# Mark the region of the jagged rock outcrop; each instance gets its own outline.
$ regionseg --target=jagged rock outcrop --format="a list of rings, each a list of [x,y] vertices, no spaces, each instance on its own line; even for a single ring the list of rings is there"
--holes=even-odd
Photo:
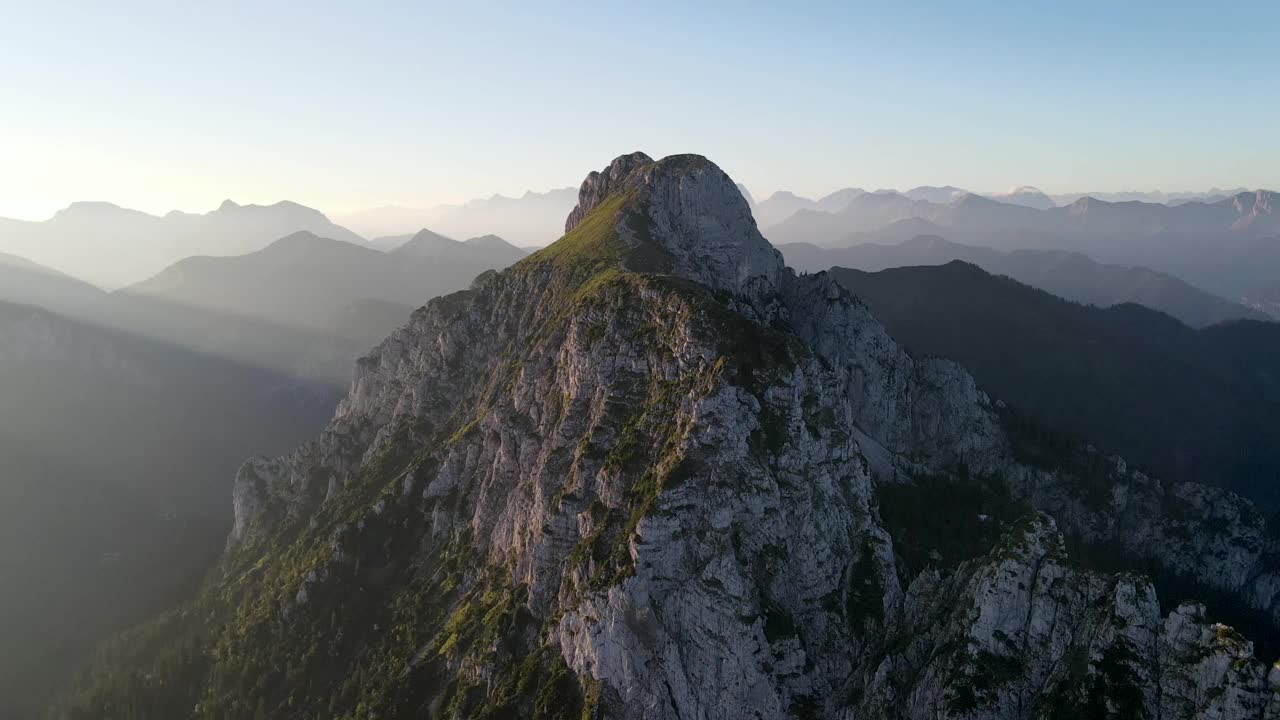
[[[565,225],[565,233],[570,233],[597,206],[612,194],[619,190],[635,168],[652,164],[652,159],[643,152],[635,152],[627,155],[620,156],[611,162],[609,166],[600,172],[592,171],[580,186],[577,205],[568,215]]]
[[[975,469],[994,470],[1007,462],[1008,447],[990,401],[964,369],[952,361],[938,358],[912,358],[894,341],[860,301],[838,285],[828,274],[789,276],[782,292],[792,331],[839,371],[844,394],[849,398],[855,426],[893,454],[904,467],[936,468],[968,463]]]
[[[744,297],[763,296],[774,290],[785,268],[780,254],[757,232],[749,204],[721,169],[700,156],[675,156],[656,163],[642,152],[618,157],[604,171],[590,173],[579,191],[579,204],[566,221],[566,233],[573,229],[607,197],[623,195],[638,199],[629,224],[620,225],[617,230],[627,244],[635,249],[650,245],[652,250],[630,258],[631,270],[650,271],[657,267],[705,286]]]
[[[1110,543],[1274,612],[1274,544],[1238,499],[1202,488],[1162,490],[1157,483],[1112,462],[1103,504],[1079,482],[1077,465],[1029,466],[994,402],[952,361],[908,356],[858,301],[824,275],[795,276],[755,227],[746,202],[723,171],[702,157],[680,156],[654,161],[637,152],[586,178],[563,240],[461,293],[435,300],[358,364],[350,393],[322,437],[284,458],[249,463],[236,481],[236,521],[223,574],[197,609],[217,650],[212,669],[185,660],[206,714],[231,717],[252,703],[279,717],[341,716],[686,718],[881,717],[1049,718],[1078,716],[1081,708],[1105,717],[1280,717],[1275,692],[1247,643],[1186,604],[1163,620],[1156,592],[1144,577],[1082,569],[1068,557],[1063,532],[1083,542]],[[925,475],[955,484],[979,482],[1001,514],[938,506],[912,489]],[[301,677],[359,677],[339,690],[316,689]],[[1144,547],[1174,537],[1177,527],[1203,536],[1164,550]],[[960,535],[940,536],[947,512],[959,513]],[[1230,581],[1220,581],[1222,552],[1232,559]]]
[[[1192,483],[1166,484],[1141,472],[1129,469],[1122,459],[1099,458],[1094,477],[1087,479],[1069,473],[1056,474],[1017,465],[1009,476],[1012,489],[1036,506],[1050,512],[1076,535],[1091,544],[1111,546],[1132,557],[1152,560],[1173,574],[1198,580],[1205,586],[1231,594],[1244,603],[1268,615],[1280,626],[1280,544],[1268,529],[1266,520],[1248,500],[1218,489]]]
[[[985,561],[964,565],[948,578],[928,571],[913,582],[902,605],[905,648],[888,654],[876,669],[865,696],[848,717],[877,717],[884,706],[904,707],[905,717],[1270,717],[1277,709],[1262,664],[1253,660],[1252,647],[1232,629],[1206,622],[1203,606],[1186,602],[1163,619],[1151,582],[1133,575],[1102,575],[1073,568],[1053,519],[1041,513],[1007,535]]]

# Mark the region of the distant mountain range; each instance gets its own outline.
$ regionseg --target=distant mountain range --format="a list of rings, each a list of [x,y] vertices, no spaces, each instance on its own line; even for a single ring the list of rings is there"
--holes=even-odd
[[[368,243],[369,247],[385,252],[391,252],[404,245],[416,237],[421,239],[434,238],[436,242],[443,244],[449,242],[457,242],[452,239],[423,228],[415,233],[408,233],[396,235],[385,235],[372,238]]]
[[[1005,193],[993,194],[989,195],[992,199],[1011,204],[1041,209],[1047,209],[1057,206],[1057,202],[1037,188],[1029,186],[1024,186]]]
[[[812,209],[800,210],[779,224],[762,229],[774,244],[805,242],[817,245],[834,246],[846,245],[857,240],[857,234],[878,231],[892,232],[896,223],[910,224],[913,233],[920,229],[980,226],[986,228],[1009,228],[1038,227],[1045,222],[1042,216],[1045,211],[1000,202],[972,194],[962,194],[944,203],[897,193],[864,193],[854,197],[840,210],[835,212]],[[935,197],[937,193],[925,193]]]
[[[334,312],[332,324],[320,323],[311,327],[268,320],[262,315],[281,314],[272,308],[256,309],[252,315],[168,300],[160,293],[107,292],[70,277],[32,264],[0,264],[0,277],[6,291],[2,300],[34,305],[98,327],[121,332],[133,337],[162,341],[192,351],[220,357],[251,367],[269,368],[288,375],[338,388],[346,384],[351,360],[410,314],[411,307],[397,304],[395,316],[344,307]],[[359,312],[367,322],[354,326],[347,318]]]
[[[564,218],[577,202],[576,188],[561,188],[514,197],[496,195],[463,203],[422,209],[390,205],[341,215],[336,223],[315,209],[286,201],[268,205],[239,205],[227,199],[218,209],[200,215],[175,211],[160,217],[102,202],[76,202],[46,221],[35,222],[0,218],[0,252],[20,256],[110,290],[133,284],[186,257],[238,255],[261,249],[274,240],[297,231],[308,231],[320,236],[355,243],[363,237],[382,239],[410,235],[427,226],[446,236],[466,238],[495,234],[522,248],[546,245],[562,234]],[[840,214],[854,198],[864,195],[948,204],[971,193],[953,186],[923,186],[904,191],[845,188],[813,201],[783,190],[759,201],[740,183],[738,188],[748,200],[759,226],[778,242],[798,242],[837,243],[853,229],[840,224],[826,225],[809,217],[794,220],[799,230],[774,228],[801,211]],[[1086,196],[1101,201],[1140,201],[1176,204],[1232,200],[1243,191],[1215,189],[1201,193],[1092,193],[1049,196],[1030,186],[987,196],[1006,204],[1042,209],[1069,204]],[[882,229],[869,221],[857,225],[865,231]],[[929,217],[930,211],[897,217]]]
[[[106,635],[172,603],[191,590],[221,548],[230,523],[229,485],[237,466],[248,456],[281,452],[317,432],[330,415],[357,358],[410,318],[412,311],[435,296],[465,288],[480,273],[519,261],[525,252],[492,235],[460,243],[423,230],[388,253],[372,248],[357,238],[352,243],[298,231],[244,256],[187,258],[126,289],[110,292],[14,254],[0,257],[0,506],[0,635],[23,653],[0,653],[0,717],[32,717],[88,650]]]
[[[909,224],[914,231],[924,224],[953,233],[985,234],[993,238],[987,245],[1044,242],[1053,237],[1074,238],[1092,235],[1106,235],[1114,237],[1147,237],[1165,234],[1196,235],[1234,231],[1262,234],[1280,232],[1280,215],[1273,214],[1277,194],[1260,190],[1213,202],[1192,201],[1176,205],[1134,202],[1115,203],[1085,197],[1069,205],[1039,209],[966,193],[944,202],[895,193],[864,193],[854,196],[839,212],[803,208],[781,223],[763,229],[775,243],[802,242],[831,246],[858,240],[871,233],[894,234],[897,223]]]
[[[949,203],[966,194],[978,194],[1004,203],[1040,209],[1047,209],[1061,205],[1067,205],[1083,198],[1090,198],[1110,202],[1134,201],[1174,205],[1193,201],[1217,202],[1248,191],[1245,187],[1225,190],[1215,188],[1204,192],[1167,193],[1159,191],[1145,192],[1087,192],[1050,195],[1031,185],[1018,187],[1006,192],[976,193],[950,185],[944,186],[920,186],[904,191],[883,188],[870,193],[880,195],[901,195],[908,198],[942,204]],[[826,212],[840,212],[852,197],[869,192],[856,188],[847,188],[829,194],[817,200],[802,197],[788,191],[778,191],[762,202],[751,201],[757,222],[763,228],[780,223],[799,210],[816,210]],[[751,200],[750,194],[740,185],[746,197]]]
[[[766,227],[782,221],[801,210],[809,210],[827,212],[837,212],[843,209],[851,199],[866,192],[857,188],[847,188],[833,192],[817,200],[802,197],[787,191],[776,192],[763,201],[756,203],[751,209],[759,227]]]
[[[316,432],[330,415],[355,361],[435,295],[465,288],[477,274],[518,261],[526,253],[491,235],[460,243],[423,231],[391,252],[299,231],[244,256],[188,258],[129,288],[110,293],[63,273],[14,255],[0,255],[0,458],[0,636],[26,651],[0,654],[0,717],[31,717],[89,649],[108,634],[176,601],[192,588],[220,550],[231,520],[227,492],[236,467],[250,455],[281,452]]]
[[[903,191],[888,189],[868,191],[857,188],[846,188],[814,200],[798,196],[790,192],[780,191],[753,207],[753,213],[760,228],[769,228],[790,219],[795,215],[810,212],[836,214],[847,210],[860,196],[870,196],[872,200],[862,201],[863,206],[874,205],[876,199],[889,204],[902,204],[908,200],[943,205],[957,201],[972,193],[954,186],[922,186]],[[1040,191],[1028,186],[1003,194],[993,194],[991,198],[1009,204],[1038,208],[1054,207],[1055,203]]]
[[[359,244],[323,238],[308,232],[293,233],[254,253],[231,257],[194,257],[183,260],[146,281],[131,286],[122,292],[178,304],[259,318],[289,326],[322,327],[336,312],[358,300],[371,299],[416,308],[435,296],[466,288],[475,276],[486,270],[505,267],[526,254],[497,238],[481,238],[463,243],[423,231],[388,253]]]
[[[346,385],[353,360],[400,324],[408,321],[411,311],[435,296],[466,288],[478,274],[512,264],[526,253],[491,235],[459,243],[423,230],[389,253],[360,244],[323,238],[307,232],[294,233],[250,254],[228,257],[191,257],[180,261],[144,281],[110,293],[62,273],[15,256],[0,256],[0,300],[31,304],[101,326],[173,343],[185,348],[338,386]]]
[[[884,189],[876,191],[873,195],[884,197],[890,197],[898,195],[909,199],[941,204],[951,202],[970,193],[958,187],[948,185],[946,186],[921,186],[900,192],[892,189]]]
[[[1056,194],[1050,197],[1059,205],[1065,205],[1087,197],[1109,202],[1127,202],[1134,201],[1148,203],[1158,203],[1172,205],[1195,201],[1208,202],[1215,202],[1232,197],[1241,193],[1248,192],[1248,188],[1239,187],[1230,189],[1213,188],[1206,191],[1174,192],[1156,191],[1105,191]]]
[[[870,242],[893,244],[923,234],[939,235],[950,241],[1007,250],[1023,248],[1054,248],[1081,252],[1100,262],[1147,267],[1176,276],[1208,291],[1264,309],[1280,306],[1280,213],[1275,213],[1278,196],[1271,191],[1251,191],[1214,202],[1191,201],[1175,205],[1135,202],[1113,203],[1086,197],[1069,205],[1039,210],[969,194],[943,204],[892,194],[860,194],[838,213],[802,210],[764,232],[775,244],[809,243],[828,247]]]
[[[0,251],[20,256],[110,290],[139,281],[184,258],[196,255],[236,255],[252,252],[285,235],[304,230],[326,237],[353,242],[363,241],[358,235],[333,223],[318,211],[287,201],[267,206],[239,205],[227,199],[218,209],[204,214],[189,214],[175,211],[159,217],[101,202],[77,202],[42,223],[0,218]]]
[[[249,455],[279,453],[318,431],[331,414],[339,396],[336,389],[72,319],[34,307],[0,302],[0,537],[0,633],[6,648],[21,648],[21,652],[0,652],[0,718],[35,718],[56,685],[69,679],[80,661],[103,638],[177,601],[192,591],[222,547],[232,519],[226,490],[237,466]]]
[[[1242,320],[1196,331],[1163,314],[1130,303],[1104,309],[1075,304],[957,260],[946,265],[898,268],[872,273],[838,268],[832,271],[837,280],[864,301],[893,336],[915,354],[948,357],[961,362],[987,391],[1048,424],[1090,437],[1107,439],[1109,449],[1156,470],[1163,478],[1219,484],[1273,506],[1280,498],[1280,387],[1280,324]]]
[[[490,234],[459,241],[424,229],[414,234],[378,237],[368,242],[370,247],[401,256],[411,256],[417,259],[479,265],[481,270],[502,267],[517,261],[526,255],[527,251],[513,245],[497,235]]]
[[[471,237],[493,234],[500,236],[519,246],[539,246],[548,244],[563,234],[564,219],[577,202],[577,188],[559,188],[540,193],[531,191],[518,198],[497,195],[460,204],[418,209],[392,205],[340,215],[337,219],[345,225],[368,237],[401,236],[427,226],[450,237]]]
[[[988,248],[953,243],[936,236],[919,236],[896,245],[868,243],[841,248],[822,248],[805,242],[778,246],[789,265],[799,270],[814,272],[838,266],[870,272],[905,266],[940,265],[956,260],[969,262],[993,274],[1004,275],[1071,301],[1103,307],[1127,303],[1136,303],[1168,314],[1193,327],[1203,327],[1234,319],[1268,320],[1270,316],[1260,311],[1202,291],[1175,277],[1145,268],[1100,264],[1082,254],[1067,251],[1023,249],[1006,252]]]
[[[0,302],[6,301],[34,305],[59,313],[77,312],[90,307],[102,300],[104,294],[99,288],[47,267],[14,255],[0,254]]]

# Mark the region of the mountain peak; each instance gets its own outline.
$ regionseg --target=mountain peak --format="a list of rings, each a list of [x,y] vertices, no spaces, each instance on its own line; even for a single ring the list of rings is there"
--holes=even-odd
[[[1029,185],[1025,185],[1011,189],[1007,193],[990,195],[992,199],[1002,202],[1038,209],[1047,209],[1056,207],[1056,203],[1047,195],[1037,187]]]
[[[458,241],[425,228],[416,233],[408,240],[391,250],[392,254],[422,256],[420,257],[439,256],[459,248],[463,244]]]
[[[988,206],[998,201],[971,192],[959,191],[948,203],[954,206],[978,206],[976,207]]]
[[[232,200],[228,198],[221,203],[218,208],[219,211],[226,211],[238,209],[240,206]]]
[[[972,193],[956,186],[947,185],[943,186],[921,186],[910,189],[901,194],[914,200],[921,200],[938,204],[946,204]]]
[[[410,240],[409,243],[440,245],[449,245],[457,243],[458,241],[425,228],[416,232]]]
[[[55,218],[82,217],[106,214],[127,214],[141,216],[146,214],[139,211],[127,209],[113,203],[104,201],[76,201],[55,213]]]
[[[651,242],[661,255],[670,260],[668,271],[715,289],[742,293],[760,277],[772,284],[784,267],[781,256],[758,231],[749,205],[731,178],[712,162],[700,155],[674,155],[655,161],[639,152],[617,157],[605,170],[589,174],[580,188],[579,202],[566,221],[567,231],[572,231],[595,209],[614,196],[626,197],[614,225],[619,238],[632,250]]]
[[[498,235],[492,234],[486,234],[470,238],[462,242],[464,242],[469,245],[486,248],[502,248],[515,247]]]
[[[283,236],[261,249],[243,256],[232,256],[228,258],[218,258],[221,262],[237,257],[256,257],[262,259],[268,259],[276,263],[291,263],[300,262],[305,258],[319,256],[344,257],[354,251],[358,252],[366,249],[347,241],[324,237],[307,230],[301,230]],[[200,261],[207,258],[193,257],[180,261],[174,267],[193,261]]]
[[[906,248],[935,248],[958,247],[955,243],[948,241],[940,235],[932,234],[921,234],[915,236],[908,240],[901,243],[899,247]]]
[[[263,251],[279,250],[289,248],[296,248],[309,246],[317,244],[324,240],[314,233],[306,230],[301,230],[282,237],[269,244]]]
[[[121,206],[105,201],[77,201],[71,203],[64,211],[107,210],[121,210]]]
[[[1087,212],[1091,205],[1096,205],[1103,202],[1091,196],[1085,196],[1079,198],[1067,206],[1069,213],[1074,214],[1083,214]]]

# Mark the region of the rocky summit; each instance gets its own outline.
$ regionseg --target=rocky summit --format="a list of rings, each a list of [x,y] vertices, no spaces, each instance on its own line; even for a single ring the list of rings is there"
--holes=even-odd
[[[322,435],[285,457],[248,461],[234,482],[235,523],[224,560],[195,600],[108,645],[58,711],[62,717],[205,718],[628,718],[692,720],[755,718],[1280,718],[1280,672],[1271,665],[1280,621],[1280,544],[1249,501],[1192,483],[1169,484],[1021,417],[982,392],[964,368],[946,359],[910,357],[856,298],[825,274],[796,275],[758,231],[746,200],[723,170],[701,156],[650,157],[635,152],[586,177],[561,240],[501,272],[485,272],[467,290],[433,300],[357,364],[349,394]]]

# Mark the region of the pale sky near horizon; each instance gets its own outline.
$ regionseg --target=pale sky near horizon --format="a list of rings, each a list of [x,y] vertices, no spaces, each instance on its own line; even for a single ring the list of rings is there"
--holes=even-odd
[[[386,204],[419,206],[574,185],[618,154],[640,149],[656,157],[681,151],[706,154],[760,198],[780,188],[815,197],[845,186],[876,188],[952,184],[979,192],[1027,184],[1053,192],[1280,186],[1280,102],[1274,84],[1276,47],[1280,47],[1280,3],[1021,2],[776,4],[652,3],[641,8],[615,3],[330,3],[0,2],[0,216],[42,219],[75,200],[104,200],[154,213],[211,210],[226,197],[244,203],[290,199],[335,214]]]

